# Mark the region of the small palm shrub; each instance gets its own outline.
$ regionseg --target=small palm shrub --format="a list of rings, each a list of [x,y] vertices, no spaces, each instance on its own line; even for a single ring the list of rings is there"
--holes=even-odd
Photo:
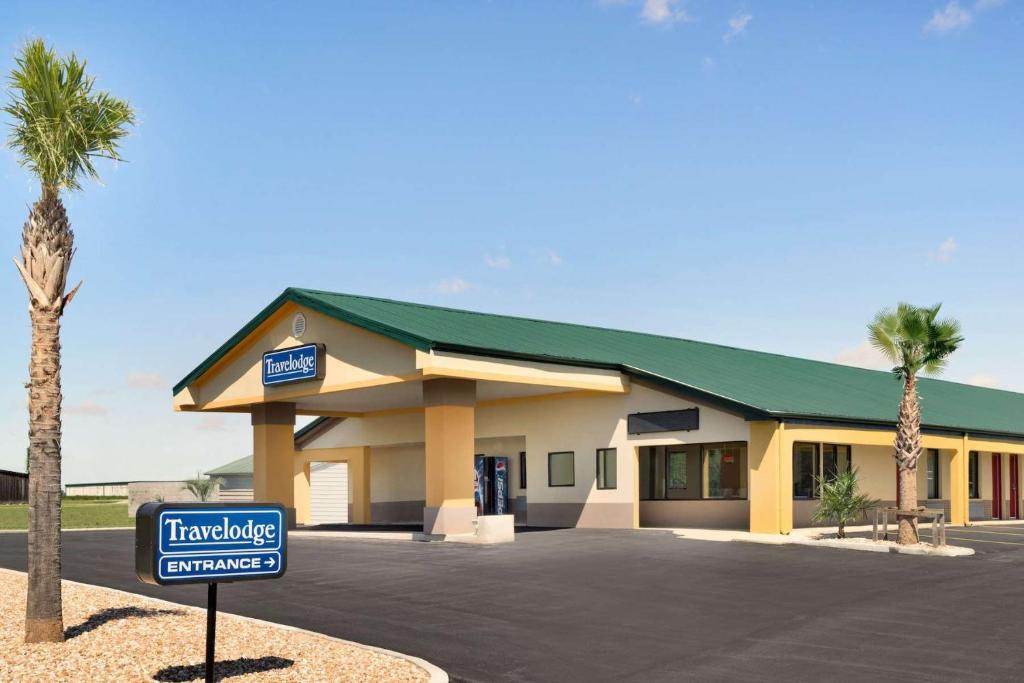
[[[206,502],[214,493],[221,480],[216,478],[202,478],[201,474],[197,474],[196,478],[184,481],[184,489],[188,490],[199,501]]]
[[[818,477],[818,485],[820,493],[820,503],[812,518],[814,522],[833,521],[838,525],[838,538],[846,538],[845,526],[860,517],[868,510],[879,505],[879,501],[859,492],[856,467],[834,476],[826,477]]]

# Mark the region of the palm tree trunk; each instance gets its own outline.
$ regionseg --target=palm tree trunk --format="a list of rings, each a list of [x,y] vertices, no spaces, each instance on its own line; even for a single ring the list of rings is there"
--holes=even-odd
[[[77,289],[65,294],[67,275],[73,253],[73,237],[63,205],[56,190],[44,187],[41,198],[32,207],[23,229],[22,260],[15,262],[29,292],[32,335],[29,393],[29,492],[28,579],[25,642],[59,642],[64,639],[61,587],[61,441],[60,316]]]
[[[62,617],[60,516],[61,512],[61,407],[59,313],[55,311],[31,309],[32,345],[30,369],[31,377],[29,404],[30,422],[30,447],[28,559],[28,589],[26,609],[26,642],[61,642],[65,637]]]
[[[921,451],[920,409],[916,387],[916,376],[910,374],[905,381],[904,392],[900,403],[895,446],[895,455],[898,471],[899,509],[909,511],[917,509],[917,466]],[[902,544],[915,544],[919,542],[916,518],[908,516],[899,516],[897,543]]]

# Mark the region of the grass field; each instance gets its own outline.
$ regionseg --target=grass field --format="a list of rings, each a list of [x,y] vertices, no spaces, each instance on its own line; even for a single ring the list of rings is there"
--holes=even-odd
[[[62,528],[68,529],[85,528],[101,528],[135,526],[134,518],[128,517],[128,504],[125,498],[74,497],[62,499]],[[0,504],[0,530],[28,529],[28,508],[26,504]]]

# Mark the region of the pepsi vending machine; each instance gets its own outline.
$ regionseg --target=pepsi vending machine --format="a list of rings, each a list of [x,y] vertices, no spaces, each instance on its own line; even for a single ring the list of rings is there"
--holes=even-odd
[[[475,464],[474,498],[478,515],[500,515],[509,514],[509,459],[505,456],[493,456],[475,455]]]

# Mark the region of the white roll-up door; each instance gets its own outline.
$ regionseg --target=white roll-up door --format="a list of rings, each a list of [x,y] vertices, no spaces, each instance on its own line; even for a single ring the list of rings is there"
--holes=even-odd
[[[310,466],[311,508],[311,523],[315,525],[320,524],[329,524],[348,523],[348,506],[349,502],[348,487],[348,468],[346,463],[312,462]]]

